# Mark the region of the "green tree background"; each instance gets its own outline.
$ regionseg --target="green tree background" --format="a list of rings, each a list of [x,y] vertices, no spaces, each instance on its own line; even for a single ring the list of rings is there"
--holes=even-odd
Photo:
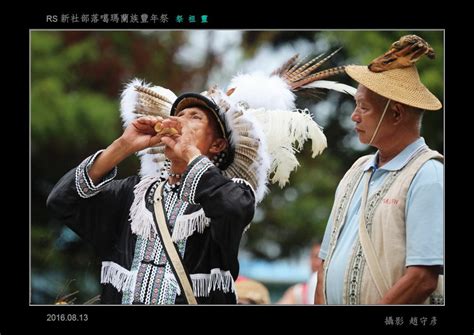
[[[443,31],[294,31],[160,32],[64,31],[31,31],[31,265],[32,303],[49,304],[70,293],[74,303],[83,303],[100,293],[98,281],[100,267],[91,248],[66,227],[53,224],[49,219],[45,206],[46,198],[54,185],[64,173],[78,165],[85,157],[106,146],[119,136],[122,130],[119,114],[120,94],[124,84],[135,77],[166,87],[178,94],[188,91],[201,91],[215,83],[225,88],[232,75],[243,69],[261,68],[270,73],[272,69],[267,69],[273,54],[283,54],[286,49],[298,52],[302,49],[315,54],[344,47],[326,66],[349,64],[368,64],[372,59],[386,51],[391,43],[408,33],[416,33],[429,42],[438,54],[435,60],[422,59],[417,64],[422,81],[443,102],[444,82]],[[241,247],[252,257],[273,260],[293,257],[305,250],[313,240],[321,240],[332,205],[334,192],[338,182],[356,157],[374,151],[358,143],[350,117],[354,105],[352,98],[335,92],[322,95],[319,102],[299,98],[297,104],[311,109],[317,122],[323,126],[328,140],[328,147],[321,156],[311,160],[308,144],[299,156],[301,165],[290,179],[291,185],[282,190],[277,186],[271,186],[271,192],[258,208],[253,224],[244,237]],[[443,153],[443,111],[425,113],[422,133],[430,147]],[[137,157],[130,157],[119,166],[119,178],[136,173],[140,167]],[[355,86],[354,82],[341,74],[336,80]]]

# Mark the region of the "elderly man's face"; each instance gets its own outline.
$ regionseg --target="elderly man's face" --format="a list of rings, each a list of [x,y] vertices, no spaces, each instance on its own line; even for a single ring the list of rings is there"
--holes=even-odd
[[[182,123],[186,123],[190,129],[192,129],[194,133],[194,143],[203,155],[208,155],[211,147],[215,140],[221,137],[218,133],[217,128],[218,127],[217,122],[212,115],[212,112],[203,108],[195,107],[190,107],[183,110],[176,114],[176,116]],[[170,159],[173,154],[167,147],[165,153]]]
[[[364,85],[359,85],[355,98],[356,106],[350,118],[355,122],[355,129],[358,134],[361,143],[368,144],[371,139],[384,109],[387,99],[379,95],[368,89]],[[382,128],[380,128],[379,133],[381,133]],[[383,128],[383,121],[381,126]]]

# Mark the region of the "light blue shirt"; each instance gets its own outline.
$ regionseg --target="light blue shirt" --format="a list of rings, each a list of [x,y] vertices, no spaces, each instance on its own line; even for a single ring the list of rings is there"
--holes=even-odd
[[[420,169],[415,176],[408,190],[405,213],[406,221],[406,266],[417,265],[443,265],[443,164],[436,160],[428,160]],[[363,183],[359,182],[349,207],[345,222],[340,233],[327,273],[326,284],[327,304],[342,304],[345,271],[358,235],[359,217],[363,187]],[[369,197],[380,188],[389,172],[399,170],[405,166],[413,155],[426,146],[424,139],[420,137],[382,167],[378,169],[376,164],[378,155],[378,151],[373,159],[366,164],[363,170],[374,169],[369,185]],[[328,251],[333,222],[331,215],[328,222],[319,255],[321,259],[326,259]]]

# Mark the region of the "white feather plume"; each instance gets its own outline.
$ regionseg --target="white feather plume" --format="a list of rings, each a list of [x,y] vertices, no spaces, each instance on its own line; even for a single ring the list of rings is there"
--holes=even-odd
[[[161,95],[172,103],[177,97],[173,92],[168,89],[158,86],[152,86],[139,78],[135,78],[126,85],[124,90],[121,95],[120,110],[124,129],[125,128],[130,125],[131,121],[143,115],[136,110],[139,98],[139,94],[135,88],[138,86],[148,88]],[[136,152],[140,159],[141,164],[140,172],[140,176],[144,177],[149,176],[160,176],[162,168],[163,170],[165,158],[163,154],[155,154],[149,153],[149,148]],[[169,115],[170,110],[165,110],[162,106],[158,106],[156,111],[151,110],[151,114],[158,116]],[[168,103],[167,103],[170,107],[172,106]]]
[[[235,90],[230,96],[230,100],[236,103],[240,101],[245,101],[250,108],[255,108],[278,109],[282,110],[289,109],[291,110],[295,108],[295,96],[291,91],[287,83],[280,76],[269,76],[261,72],[255,72],[250,74],[241,74],[236,76],[232,79],[228,89],[236,88]]]
[[[161,176],[161,171],[164,167],[164,163],[166,159],[163,154],[148,154],[146,149],[136,153],[139,157],[140,161],[140,169],[139,174],[142,178],[150,176],[157,177]]]
[[[333,81],[321,80],[319,80],[305,85],[301,87],[301,89],[310,88],[320,88],[329,89],[348,94],[354,96],[357,90],[357,89],[349,85],[344,84]]]
[[[138,116],[135,112],[135,107],[137,102],[138,94],[136,90],[135,91],[135,86],[139,86],[150,87],[150,85],[142,80],[137,78],[135,78],[127,84],[121,95],[120,110],[124,129]]]
[[[274,173],[270,182],[274,183],[278,182],[281,188],[289,181],[289,174],[299,166],[295,153],[301,150],[305,141],[311,138],[312,144],[312,156],[313,158],[324,150],[327,146],[327,140],[320,127],[312,118],[308,110],[298,110],[294,111],[284,110],[266,110],[262,108],[260,109],[249,109],[248,113],[254,117],[261,124],[265,137],[268,151],[271,157],[271,162],[270,173]]]
[[[126,85],[121,97],[120,110],[124,128],[125,128],[136,118],[142,116],[136,111],[139,95],[135,88],[137,86],[148,88],[157,93],[163,96],[171,102],[170,107],[172,103],[176,100],[177,96],[170,90],[159,86],[152,86],[139,78],[135,78]],[[162,115],[163,111],[161,108],[159,111],[151,112],[151,114],[158,116]],[[164,111],[168,116],[170,111]]]

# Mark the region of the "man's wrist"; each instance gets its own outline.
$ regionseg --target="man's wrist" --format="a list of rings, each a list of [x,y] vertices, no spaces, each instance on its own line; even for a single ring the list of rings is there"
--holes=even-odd
[[[196,148],[195,150],[191,150],[187,153],[186,154],[185,158],[188,165],[195,159],[202,154],[199,149]]]
[[[135,152],[130,144],[126,140],[121,137],[119,137],[113,142],[111,146],[112,147],[111,149],[115,154],[119,156],[123,156],[125,158],[131,155]]]

